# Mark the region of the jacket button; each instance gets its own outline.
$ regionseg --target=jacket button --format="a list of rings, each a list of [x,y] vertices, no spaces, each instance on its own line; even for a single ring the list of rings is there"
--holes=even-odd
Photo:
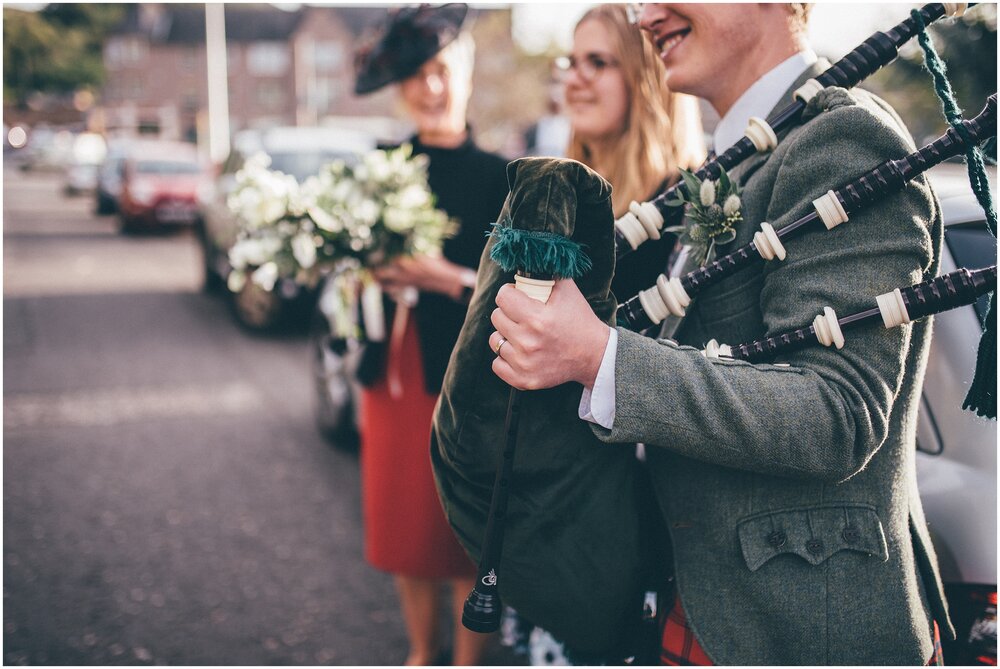
[[[806,547],[809,552],[813,554],[819,554],[823,552],[824,545],[822,541],[818,539],[811,539],[806,543]]]
[[[860,532],[856,527],[852,526],[848,526],[843,529],[842,536],[844,541],[851,544],[856,543],[860,540]]]
[[[767,541],[772,547],[779,548],[784,546],[787,540],[786,534],[782,531],[778,530],[779,531],[774,531],[768,535]]]

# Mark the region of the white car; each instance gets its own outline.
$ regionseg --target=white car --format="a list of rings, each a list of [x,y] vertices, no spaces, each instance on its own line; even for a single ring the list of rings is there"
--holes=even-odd
[[[939,561],[951,613],[958,637],[957,642],[944,644],[944,656],[947,664],[996,664],[997,530],[997,423],[979,417],[961,408],[974,372],[981,330],[981,320],[986,314],[988,299],[984,296],[977,304],[956,309],[936,316],[918,423],[917,476],[923,505]],[[997,243],[986,227],[985,216],[972,191],[965,165],[945,164],[930,171],[930,179],[940,200],[945,224],[945,238],[940,273],[948,273],[960,267],[975,269],[997,263]],[[994,186],[993,198],[996,202],[996,169],[989,168],[990,181]]]

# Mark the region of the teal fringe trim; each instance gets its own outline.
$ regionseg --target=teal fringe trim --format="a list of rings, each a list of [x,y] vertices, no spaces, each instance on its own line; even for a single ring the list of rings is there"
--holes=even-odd
[[[531,273],[564,278],[577,278],[590,270],[592,264],[590,259],[583,251],[581,245],[561,235],[542,231],[521,230],[496,223],[487,235],[493,237],[495,241],[490,253],[490,258],[508,272],[520,270]]]
[[[996,418],[997,361],[996,312],[996,296],[994,292],[984,324],[984,331],[980,342],[974,377],[962,408],[971,410],[981,417]],[[911,14],[920,30],[918,41],[924,52],[925,66],[933,77],[935,92],[941,101],[944,114],[948,121],[964,139],[968,140],[967,130],[961,125],[962,114],[947,76],[947,69],[934,47],[920,12],[914,9]],[[996,239],[997,232],[997,218],[991,194],[989,181],[985,169],[983,153],[978,146],[971,146],[966,155],[971,186],[986,215],[989,230]]]

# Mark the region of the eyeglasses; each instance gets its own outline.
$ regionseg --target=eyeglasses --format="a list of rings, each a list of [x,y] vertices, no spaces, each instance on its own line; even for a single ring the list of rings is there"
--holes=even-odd
[[[638,25],[646,3],[626,3],[626,9],[628,20],[633,25]]]
[[[555,59],[555,66],[563,73],[567,73],[572,70],[576,71],[580,78],[587,82],[592,82],[607,68],[619,67],[619,62],[609,56],[604,56],[592,53],[587,55],[580,61],[573,55],[560,57]]]

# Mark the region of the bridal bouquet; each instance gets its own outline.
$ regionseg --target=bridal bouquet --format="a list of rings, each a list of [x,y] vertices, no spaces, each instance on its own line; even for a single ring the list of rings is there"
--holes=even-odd
[[[369,152],[355,166],[342,161],[331,162],[301,184],[289,175],[268,169],[269,159],[262,154],[252,157],[236,175],[237,185],[226,203],[241,224],[237,241],[228,254],[233,269],[228,278],[229,289],[238,293],[248,279],[266,290],[272,290],[280,278],[291,278],[301,285],[314,286],[320,277],[335,266],[353,268],[360,272],[391,260],[397,256],[440,252],[443,241],[455,231],[454,222],[442,211],[435,208],[435,200],[427,185],[427,156],[413,156],[411,146]]]

